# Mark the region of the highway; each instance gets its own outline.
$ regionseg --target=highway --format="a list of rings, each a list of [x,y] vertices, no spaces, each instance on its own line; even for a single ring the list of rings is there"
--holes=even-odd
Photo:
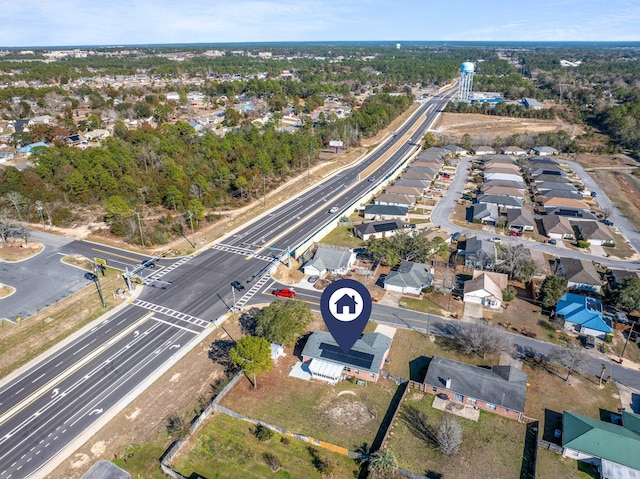
[[[162,261],[162,268],[144,271],[148,285],[132,303],[18,376],[14,375],[0,382],[0,479],[16,479],[44,476],[87,439],[82,433],[103,423],[137,395],[157,376],[169,367],[176,358],[199,342],[212,330],[214,321],[235,306],[243,306],[270,281],[269,268],[274,260],[272,252],[266,248],[246,246],[256,244],[293,250],[334,216],[338,216],[363,193],[392,172],[410,153],[418,148],[417,144],[405,143],[375,173],[376,183],[359,178],[360,173],[390,149],[411,129],[416,128],[411,139],[418,141],[449,99],[441,94],[420,106],[414,115],[390,138],[358,165],[346,169],[248,225],[200,254]],[[91,257],[109,254],[85,242],[66,245],[67,253],[90,249],[83,254]],[[123,266],[133,265],[141,258],[126,251]],[[229,285],[234,279],[247,286],[244,291],[236,291]],[[332,217],[327,210],[336,205],[340,210]]]

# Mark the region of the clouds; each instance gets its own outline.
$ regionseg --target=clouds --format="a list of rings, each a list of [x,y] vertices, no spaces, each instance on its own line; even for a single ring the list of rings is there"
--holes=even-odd
[[[370,40],[452,40],[573,41],[640,40],[640,4],[631,0],[612,1],[598,0],[541,0],[525,3],[506,0],[453,0],[436,4],[422,0],[406,0],[402,2],[383,0],[187,0],[180,1],[156,0],[112,0],[105,2],[70,0],[31,0],[10,2],[5,0],[0,18],[0,46],[109,45],[156,43],[193,43]]]

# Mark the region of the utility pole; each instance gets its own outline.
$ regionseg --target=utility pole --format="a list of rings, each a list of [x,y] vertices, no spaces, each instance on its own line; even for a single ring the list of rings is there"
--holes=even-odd
[[[188,212],[188,216],[190,220],[190,224],[192,232],[192,237],[193,247],[196,248],[195,237],[195,235],[193,223],[193,213],[194,212],[190,211]]]
[[[143,233],[141,225],[140,213],[136,212],[137,217],[138,221],[139,230],[141,239],[141,244],[144,249],[145,245],[144,244]]]
[[[619,358],[619,364],[622,364],[623,360],[623,356],[630,338],[634,330],[636,323],[637,322],[633,322],[630,330],[628,334],[622,351]]]
[[[233,300],[232,310],[234,318],[236,317],[236,302],[235,289],[233,286],[231,287]]]
[[[42,223],[43,231],[45,228],[45,224],[43,212],[43,206],[41,201],[37,199],[36,204],[36,208],[39,213]]]
[[[266,178],[263,174],[263,204],[266,205]]]

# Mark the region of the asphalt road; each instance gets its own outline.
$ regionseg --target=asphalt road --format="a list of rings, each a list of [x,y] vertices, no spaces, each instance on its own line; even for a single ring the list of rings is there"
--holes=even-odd
[[[398,133],[358,165],[347,169],[242,229],[233,236],[198,255],[162,261],[164,267],[150,272],[141,296],[134,303],[49,358],[37,364],[16,379],[4,382],[0,399],[0,479],[22,478],[46,475],[47,464],[68,445],[71,450],[79,445],[72,442],[121,400],[132,399],[142,390],[138,385],[172,361],[174,355],[198,342],[197,334],[234,306],[245,305],[270,279],[268,272],[274,258],[269,249],[253,250],[245,246],[258,242],[278,248],[295,247],[332,218],[327,212],[333,205],[346,209],[363,191],[374,186],[365,179],[358,181],[358,174],[396,143],[412,125],[418,124],[414,139],[419,139],[448,99],[437,97],[422,105]],[[405,143],[375,174],[378,179],[390,174],[416,146]],[[94,246],[81,243],[68,245],[67,252],[85,251],[90,258],[97,256]],[[230,284],[236,280],[245,286],[244,291],[236,291]],[[139,260],[133,254],[125,252],[126,261]],[[271,244],[273,234],[280,238]],[[115,259],[121,253],[110,252]],[[97,253],[105,255],[106,247]]]
[[[44,245],[44,250],[35,256],[27,260],[14,263],[0,262],[0,282],[11,286],[16,289],[15,293],[8,297],[0,300],[0,317],[15,322],[18,317],[26,318],[67,297],[71,294],[87,286],[89,282],[83,278],[83,271],[61,262],[64,255],[63,251],[68,243],[72,241],[63,237],[41,232],[32,231],[30,241],[39,242]]]

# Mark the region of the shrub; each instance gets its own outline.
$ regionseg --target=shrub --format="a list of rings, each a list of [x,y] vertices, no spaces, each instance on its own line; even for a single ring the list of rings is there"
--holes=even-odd
[[[255,429],[254,433],[257,439],[263,442],[267,442],[268,441],[274,436],[274,431],[269,428],[265,426],[261,425],[257,425]]]
[[[505,302],[509,302],[513,300],[517,295],[517,291],[515,287],[511,285],[509,285],[503,293],[503,299]]]
[[[587,241],[581,240],[577,240],[576,245],[579,248],[585,249],[589,247],[590,245],[591,244]]]
[[[281,467],[281,463],[279,459],[274,455],[270,453],[264,453],[263,457],[265,461],[269,466],[272,472],[277,472]]]
[[[612,343],[613,339],[613,335],[611,334],[606,334],[604,338],[604,342],[607,343]]]

